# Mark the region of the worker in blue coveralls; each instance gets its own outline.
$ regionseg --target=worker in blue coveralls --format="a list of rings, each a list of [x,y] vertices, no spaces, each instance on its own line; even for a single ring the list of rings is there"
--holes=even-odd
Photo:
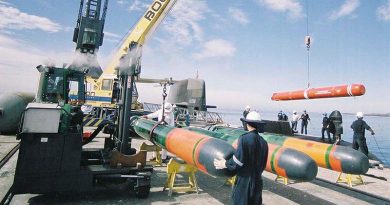
[[[353,137],[353,141],[352,148],[356,150],[358,150],[365,154],[367,157],[368,155],[368,148],[366,142],[365,134],[365,130],[369,130],[371,133],[371,135],[375,135],[375,133],[371,128],[363,119],[364,115],[363,112],[357,112],[356,117],[358,118],[352,123],[351,128],[352,128],[354,132]]]
[[[232,200],[234,205],[258,205],[262,204],[262,192],[263,184],[261,175],[266,166],[268,154],[268,143],[257,133],[262,131],[264,124],[261,120],[260,114],[255,111],[251,111],[246,118],[241,118],[241,121],[245,122],[248,129],[247,133],[240,136],[237,144],[237,148],[232,158],[226,160],[222,158],[214,159],[214,166],[218,169],[227,169],[236,173],[236,179],[232,193]]]

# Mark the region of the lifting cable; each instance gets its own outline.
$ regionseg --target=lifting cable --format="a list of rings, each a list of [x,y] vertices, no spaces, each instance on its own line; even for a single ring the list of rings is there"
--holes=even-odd
[[[167,124],[165,121],[165,100],[167,96],[167,92],[166,94],[167,89],[166,87],[167,83],[164,83],[163,86],[163,92],[162,97],[163,95],[162,111],[162,118],[160,122],[158,124],[164,123]]]
[[[386,158],[382,151],[382,150],[379,145],[374,135],[373,134],[370,138],[367,139],[370,139],[367,143],[367,145],[371,145],[371,142],[374,141],[376,145],[376,149],[377,148],[379,153],[383,159],[382,162],[386,164],[390,164],[389,163]],[[371,140],[371,138],[372,136],[373,140]],[[373,144],[372,146],[374,146]]]
[[[379,152],[381,155],[384,161],[384,162],[388,163],[388,162],[383,153],[380,147],[379,146],[379,145],[374,135],[372,135],[372,136],[374,140],[374,142],[375,142]]]
[[[163,86],[163,95],[162,93],[163,101],[161,109],[162,115],[162,116],[161,120],[156,123],[152,128],[149,134],[151,141],[154,143],[153,135],[154,131],[158,125],[163,124],[168,124],[165,121],[165,100],[167,96],[167,92],[166,94],[167,89],[166,87],[167,83],[164,83]]]
[[[308,0],[306,0],[306,19],[307,33],[305,37],[305,41],[307,52],[307,86],[309,89],[310,85],[310,51],[310,45],[311,41],[309,33],[309,14],[308,9],[309,5]]]

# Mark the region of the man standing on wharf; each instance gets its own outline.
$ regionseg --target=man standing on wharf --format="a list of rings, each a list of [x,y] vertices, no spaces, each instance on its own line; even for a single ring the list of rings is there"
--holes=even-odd
[[[358,150],[365,154],[367,157],[368,155],[368,148],[366,142],[365,134],[365,130],[369,130],[371,133],[371,135],[375,135],[374,131],[371,128],[363,119],[364,115],[362,112],[357,112],[356,117],[358,118],[352,123],[351,128],[352,128],[354,132],[353,137],[353,141],[352,148],[356,150]]]
[[[310,119],[309,115],[307,113],[305,109],[303,112],[303,113],[300,118],[302,120],[301,123],[301,133],[302,135],[304,130],[306,135],[307,133],[307,128],[308,122]]]
[[[241,121],[246,122],[246,125],[249,132],[239,137],[236,150],[232,158],[226,161],[224,158],[214,159],[214,166],[218,169],[223,169],[225,168],[236,173],[236,180],[233,188],[232,195],[233,205],[262,205],[262,190],[263,186],[262,179],[262,173],[266,166],[268,154],[268,144],[258,133],[258,131],[262,131],[262,126],[265,124],[261,120],[259,112],[253,111],[248,114],[246,118],[241,118]]]
[[[327,113],[323,113],[323,115],[322,128],[321,132],[322,136],[322,140],[324,143],[325,139],[325,135],[324,137],[325,131],[327,134],[329,144],[330,142],[331,144],[330,132],[329,130],[330,120],[327,116]]]
[[[293,133],[297,133],[298,132],[297,129],[298,122],[300,117],[299,116],[295,110],[293,112],[291,124],[292,130]]]

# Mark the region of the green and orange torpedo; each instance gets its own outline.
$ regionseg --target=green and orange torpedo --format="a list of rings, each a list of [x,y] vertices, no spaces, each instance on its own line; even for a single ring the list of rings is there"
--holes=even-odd
[[[234,148],[229,144],[222,140],[218,139],[202,134],[179,128],[172,127],[165,125],[156,125],[157,122],[135,116],[131,118],[131,126],[138,135],[147,140],[151,141],[164,148],[168,151],[182,159],[187,163],[195,166],[204,173],[217,177],[230,177],[235,174],[225,169],[216,169],[213,162],[215,158],[223,157],[225,159],[231,158],[234,153]]]
[[[318,168],[314,160],[305,154],[300,152],[293,149],[288,148],[268,143],[268,157],[266,167],[266,171],[294,180],[305,181],[310,181],[314,179],[318,171]],[[186,127],[185,129],[200,133],[216,138],[226,141],[230,144],[235,148],[237,147],[237,143],[239,138],[242,134],[227,134],[209,131],[204,129],[192,127]]]
[[[261,133],[261,135],[269,144],[273,144],[287,148],[291,148],[304,153],[311,157],[317,164],[318,166],[340,172],[351,174],[363,174],[367,172],[369,168],[369,162],[367,157],[362,153],[356,150],[346,147],[335,145],[322,143],[306,140],[299,139],[278,134],[266,133]],[[220,126],[215,126],[210,128],[212,131],[225,134],[234,135],[241,135],[247,133],[242,129]]]
[[[215,169],[213,162],[214,158],[221,156],[227,160],[233,155],[237,140],[240,135],[235,136],[222,134],[198,128],[176,128],[164,125],[158,125],[154,128],[157,122],[137,117],[132,117],[131,121],[131,125],[136,133],[145,139],[153,142],[179,157],[188,163],[196,166],[203,172],[213,176],[221,176],[226,177],[234,175],[225,169],[221,170]],[[316,163],[308,156],[295,150],[274,145],[269,144],[269,152],[266,170],[275,174],[295,180],[306,181],[310,181],[316,176],[318,169]],[[149,133],[153,130],[152,135]]]

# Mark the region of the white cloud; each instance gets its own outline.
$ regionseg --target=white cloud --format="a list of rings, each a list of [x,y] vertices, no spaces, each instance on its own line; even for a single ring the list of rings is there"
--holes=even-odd
[[[360,1],[358,0],[346,0],[344,4],[337,10],[334,10],[331,14],[329,18],[329,19],[333,20],[350,15],[352,15],[355,10],[359,7],[360,3]]]
[[[144,11],[148,8],[150,3],[148,2],[150,1],[140,0],[135,0],[129,7],[129,11]],[[126,2],[121,2],[124,3]]]
[[[104,31],[104,35],[105,37],[109,37],[117,39],[122,38],[120,35],[110,32],[106,31]]]
[[[50,60],[53,55],[50,51],[44,51],[29,45],[29,43],[19,39],[11,37],[7,35],[0,34],[0,64],[16,67],[24,67],[28,65],[33,67],[39,64],[47,62],[51,63],[55,60]]]
[[[291,18],[298,18],[303,16],[302,13],[302,5],[296,0],[258,0],[259,3],[264,6],[272,10],[280,12],[284,12],[288,13]]]
[[[379,7],[378,7],[377,11],[377,15],[379,19],[386,21],[389,21],[390,19],[390,0],[388,0],[387,3],[388,4],[383,5]]]
[[[128,3],[128,1],[124,0],[117,0],[116,2],[121,5],[124,5]]]
[[[115,33],[109,32],[108,31],[104,31],[104,41],[107,42],[117,43],[122,40],[123,37]]]
[[[50,50],[44,50],[31,46],[28,42],[6,35],[0,33],[0,84],[1,92],[23,91],[30,92],[34,92],[37,83],[38,73],[35,67],[40,64],[54,64],[60,66],[65,62],[69,63],[73,58],[73,51],[65,52],[58,52]]]
[[[17,30],[30,29],[40,29],[44,31],[52,33],[61,30],[61,25],[45,17],[42,17],[25,13],[16,8],[13,7],[8,4],[1,1],[0,4],[0,29],[13,29]]]
[[[193,57],[197,59],[211,58],[214,57],[226,57],[233,56],[236,50],[235,46],[232,43],[222,39],[216,39],[208,41],[203,45],[203,46],[202,50],[200,52],[193,54]]]
[[[180,45],[187,45],[191,44],[195,40],[200,42],[203,38],[203,30],[201,27],[199,22],[205,18],[205,13],[209,12],[208,6],[206,1],[200,0],[187,0],[183,1],[177,1],[174,7],[168,16],[163,24],[163,29],[167,31],[175,41],[177,43]]]
[[[246,14],[241,10],[237,8],[232,8],[231,6],[228,11],[231,17],[242,25],[245,25],[249,23],[249,20]]]
[[[0,4],[8,5],[12,5],[10,3],[0,0]]]

